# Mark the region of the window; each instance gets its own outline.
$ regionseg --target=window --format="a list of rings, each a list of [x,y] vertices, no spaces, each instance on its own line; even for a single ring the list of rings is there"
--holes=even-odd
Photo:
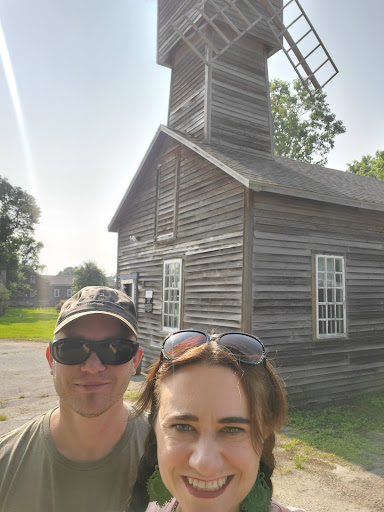
[[[175,150],[163,156],[158,166],[157,173],[157,187],[156,210],[156,239],[161,241],[176,237],[177,203],[178,177],[179,159],[179,150]]]
[[[72,289],[67,289],[67,298],[68,298],[72,297],[73,293]]]
[[[121,290],[125,292],[132,300],[137,311],[137,301],[138,273],[133,273],[131,274],[120,274],[120,284]]]
[[[54,297],[57,298],[60,296],[60,290],[58,289],[54,289]]]
[[[344,258],[339,256],[316,255],[316,310],[317,338],[346,336],[345,286],[345,281]]]
[[[30,275],[30,284],[35,284],[36,280],[35,275]]]
[[[180,328],[181,295],[182,273],[182,259],[174,259],[170,260],[164,261],[163,279],[163,329],[171,332]]]

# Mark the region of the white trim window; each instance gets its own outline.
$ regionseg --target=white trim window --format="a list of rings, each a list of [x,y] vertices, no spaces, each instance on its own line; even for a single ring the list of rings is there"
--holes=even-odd
[[[60,296],[60,289],[54,289],[54,297],[57,298]]]
[[[345,266],[343,256],[323,255],[316,255],[316,318],[317,338],[332,337],[342,337],[346,336],[346,315],[345,292]]]
[[[35,284],[36,282],[36,280],[35,275],[30,275],[30,284]]]
[[[72,297],[73,293],[72,289],[70,288],[68,289],[67,290],[67,298],[68,298]]]
[[[182,259],[173,259],[164,261],[163,272],[163,330],[165,331],[172,332],[180,328],[181,302],[182,270]]]

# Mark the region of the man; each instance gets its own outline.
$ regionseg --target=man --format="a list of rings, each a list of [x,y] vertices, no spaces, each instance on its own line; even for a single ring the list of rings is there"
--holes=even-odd
[[[141,360],[142,351],[137,342],[137,325],[135,309],[131,299],[123,292],[104,287],[85,287],[63,305],[57,321],[53,340],[47,349],[46,355],[59,399],[59,408],[50,411],[0,438],[0,512],[121,512],[127,509],[131,487],[134,483],[147,429],[145,418],[132,419],[132,413],[122,399],[125,391]]]

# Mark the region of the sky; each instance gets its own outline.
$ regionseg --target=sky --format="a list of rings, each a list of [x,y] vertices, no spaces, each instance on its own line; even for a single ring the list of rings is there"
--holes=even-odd
[[[45,245],[39,257],[45,274],[55,274],[66,267],[79,265],[92,259],[109,275],[117,273],[117,234],[108,232],[108,226],[159,125],[167,122],[170,70],[156,64],[157,1],[151,0],[0,0],[0,175],[34,196],[41,210],[40,222],[34,236]],[[384,47],[381,36],[384,5],[383,0],[300,0],[302,5],[339,70],[339,74],[326,86],[327,98],[332,111],[344,122],[348,132],[336,138],[335,147],[328,157],[328,167],[345,171],[347,164],[384,148]],[[283,53],[279,52],[269,60],[269,77],[291,81],[297,76]]]

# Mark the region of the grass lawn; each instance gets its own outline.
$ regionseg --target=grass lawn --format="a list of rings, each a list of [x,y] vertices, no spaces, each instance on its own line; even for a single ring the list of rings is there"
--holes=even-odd
[[[311,446],[325,452],[331,453],[348,461],[359,465],[368,470],[372,469],[379,458],[384,459],[384,392],[363,395],[341,405],[317,408],[309,410],[292,410],[289,415],[288,426],[288,434],[289,439],[284,448],[292,450],[297,453],[306,453],[301,449]]]
[[[26,308],[8,307],[4,316],[0,317],[0,339],[13,338],[17,338],[30,340],[49,341],[52,339],[54,328],[58,314],[55,308]]]

